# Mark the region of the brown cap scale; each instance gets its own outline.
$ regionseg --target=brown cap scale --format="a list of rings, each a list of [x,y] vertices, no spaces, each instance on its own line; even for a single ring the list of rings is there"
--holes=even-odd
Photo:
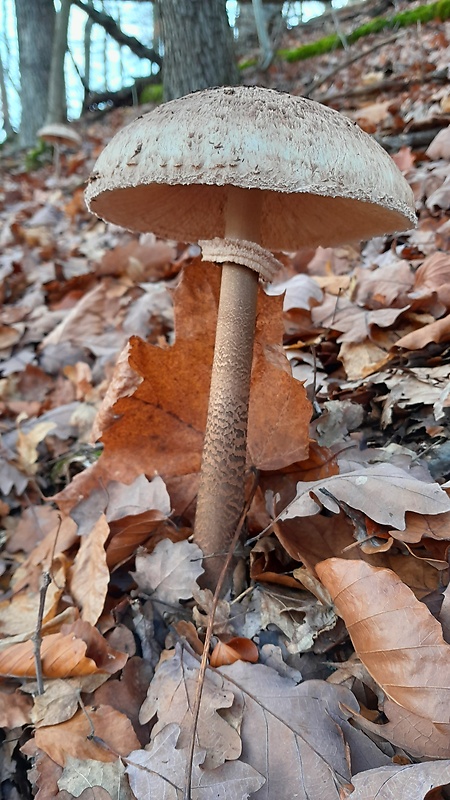
[[[345,117],[313,101],[258,87],[223,87],[205,90],[174,100],[135,120],[112,139],[97,161],[86,194],[89,207],[98,216],[134,231],[150,231],[162,237],[201,243],[206,258],[223,264],[214,360],[194,536],[206,555],[226,552],[243,508],[248,405],[258,282],[260,276],[269,281],[276,272],[276,262],[267,250],[294,250],[305,246],[332,245],[413,227],[415,219],[412,191],[391,159],[374,140]],[[223,556],[207,559],[207,579],[213,588]]]

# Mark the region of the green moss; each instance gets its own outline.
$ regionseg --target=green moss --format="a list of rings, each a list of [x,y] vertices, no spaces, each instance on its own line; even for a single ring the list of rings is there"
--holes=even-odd
[[[345,35],[347,42],[351,44],[368,35],[388,29],[405,27],[419,23],[425,23],[437,19],[444,21],[450,17],[450,0],[438,0],[438,2],[416,8],[416,9],[399,13],[391,17],[377,17],[365,24],[360,26],[353,31]],[[277,56],[289,62],[293,62],[307,59],[314,56],[323,54],[342,47],[341,38],[336,34],[332,34],[316,41],[291,50],[278,50]]]
[[[139,100],[139,104],[152,103],[161,103],[163,99],[163,88],[162,84],[150,84],[143,89],[140,95]]]
[[[39,139],[35,147],[27,151],[25,158],[25,166],[27,173],[38,169],[51,160],[52,147],[44,142],[42,139]]]

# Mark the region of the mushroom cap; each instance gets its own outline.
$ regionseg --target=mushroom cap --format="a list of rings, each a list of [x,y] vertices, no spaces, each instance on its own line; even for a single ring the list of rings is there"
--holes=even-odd
[[[227,185],[262,192],[261,231],[260,244],[270,250],[293,250],[304,246],[331,245],[413,227],[415,220],[413,193],[391,158],[372,138],[344,116],[316,102],[265,88],[241,86],[206,89],[169,102],[140,117],[116,134],[98,158],[86,192],[88,206],[97,216],[134,231],[151,231],[160,236],[190,242],[224,236]]]
[[[38,130],[37,135],[45,141],[51,144],[62,144],[71,147],[77,147],[81,145],[82,140],[78,133],[69,126],[62,123],[51,123],[44,126]]]

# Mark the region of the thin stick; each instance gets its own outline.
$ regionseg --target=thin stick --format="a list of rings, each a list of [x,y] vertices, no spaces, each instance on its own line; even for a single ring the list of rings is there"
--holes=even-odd
[[[213,598],[212,606],[206,631],[202,656],[196,688],[192,717],[192,727],[187,760],[185,786],[183,800],[191,800],[193,759],[195,747],[195,740],[203,689],[214,622],[215,614],[222,587],[243,527],[244,522],[254,496],[258,482],[258,473],[255,473],[253,486],[238,523],[217,583]]]
[[[32,638],[33,643],[34,657],[37,686],[37,695],[44,695],[44,684],[41,654],[42,634],[42,629],[47,591],[53,579],[51,570],[58,537],[62,521],[61,517],[59,517],[59,523],[57,528],[52,551],[50,556],[48,569],[43,570],[40,581],[38,614],[36,628]]]
[[[319,87],[333,77],[339,72],[372,52],[381,48],[385,45],[389,44],[398,38],[399,33],[397,33],[377,43],[371,47],[359,52],[355,55],[347,59],[336,66],[326,74],[314,80],[310,85],[305,88],[304,96],[308,97]]]
[[[32,638],[34,648],[34,656],[37,685],[37,695],[42,695],[44,692],[44,688],[42,664],[41,654],[42,632],[41,633],[47,591],[52,579],[49,571],[44,571],[41,577],[39,596],[39,602],[38,617],[35,631]]]

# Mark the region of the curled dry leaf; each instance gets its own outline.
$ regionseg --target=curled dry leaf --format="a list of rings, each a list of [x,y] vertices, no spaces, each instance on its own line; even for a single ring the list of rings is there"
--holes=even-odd
[[[103,513],[88,535],[82,539],[70,575],[70,588],[73,599],[81,610],[82,619],[94,625],[102,613],[107,592],[110,576],[106,562],[105,543],[110,531],[105,515]]]
[[[85,655],[87,648],[85,642],[71,635],[65,636],[61,633],[44,636],[41,647],[41,658],[44,677],[49,678],[61,678],[82,675],[92,674],[98,671],[96,663]],[[5,676],[26,677],[31,678],[36,676],[34,653],[34,646],[32,640],[11,646],[0,653],[0,675]]]
[[[424,514],[439,514],[450,510],[450,501],[446,494],[437,483],[424,483],[393,464],[379,463],[367,467],[363,467],[318,481],[297,483],[297,495],[294,499],[280,515],[281,520],[312,515],[320,512],[320,505],[309,494],[314,493],[324,507],[335,513],[339,513],[339,506],[331,497],[320,490],[325,489],[334,497],[363,512],[377,523],[405,530],[405,512],[409,510]],[[379,503],[382,496],[384,503]]]
[[[431,789],[448,784],[450,780],[450,761],[415,764],[409,764],[400,766],[394,765],[381,767],[377,769],[368,770],[358,775],[353,778],[354,791],[350,796],[350,800],[403,800],[423,800]]]
[[[53,726],[44,726],[37,729],[35,733],[36,745],[45,752],[60,766],[64,766],[69,756],[79,759],[91,759],[102,762],[115,762],[119,756],[127,756],[131,749],[139,748],[140,744],[135,734],[131,723],[127,716],[108,706],[88,707],[84,710],[80,710],[69,720]],[[92,727],[95,733],[92,738]]]
[[[231,664],[239,660],[253,663],[257,663],[259,653],[256,644],[251,640],[245,637],[234,637],[226,642],[218,641],[210,657],[210,665],[213,667],[219,667],[224,665]]]
[[[450,725],[435,725],[431,721],[410,712],[390,700],[385,699],[382,709],[388,721],[383,724],[378,724],[359,714],[353,715],[362,729],[378,736],[401,748],[411,755],[417,758],[429,758],[450,759]]]
[[[316,565],[316,570],[321,580],[330,593],[337,609],[345,622],[357,654],[373,678],[390,698],[404,708],[435,723],[450,724],[450,646],[443,639],[441,626],[432,616],[424,604],[418,601],[411,590],[392,571],[373,567],[362,561],[352,561],[333,558]]]

